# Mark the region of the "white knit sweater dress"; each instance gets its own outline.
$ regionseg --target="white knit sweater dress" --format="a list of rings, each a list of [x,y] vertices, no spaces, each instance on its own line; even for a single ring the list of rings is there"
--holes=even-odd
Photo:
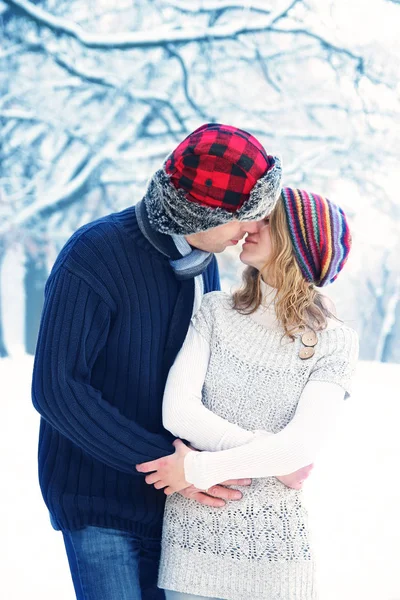
[[[168,497],[165,510],[159,580],[159,586],[166,589],[229,600],[314,600],[318,597],[315,585],[315,567],[302,492],[285,486],[268,472],[268,459],[243,473],[237,470],[230,454],[250,448],[257,436],[273,438],[291,422],[306,384],[311,381],[327,382],[340,387],[347,397],[358,354],[358,337],[353,330],[339,323],[331,323],[327,329],[319,333],[314,356],[306,360],[299,358],[299,351],[303,346],[299,335],[294,342],[282,337],[281,327],[264,327],[262,319],[241,314],[231,308],[230,297],[220,291],[205,295],[200,309],[192,319],[192,326],[209,348],[208,365],[201,397],[203,405],[219,417],[238,427],[237,439],[230,429],[222,439],[213,440],[198,449],[208,451],[190,455],[190,469],[198,476],[192,480],[199,488],[202,481],[205,488],[220,481],[219,474],[226,473],[227,477],[256,477],[250,487],[242,487],[243,498],[217,509],[205,506],[176,494]],[[242,448],[228,449],[247,442]]]

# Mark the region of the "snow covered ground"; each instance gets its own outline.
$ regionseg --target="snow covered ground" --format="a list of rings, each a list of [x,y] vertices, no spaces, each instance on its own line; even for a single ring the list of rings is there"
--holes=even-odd
[[[318,553],[321,600],[400,600],[400,515],[400,482],[398,465],[400,454],[400,400],[398,388],[400,366],[374,363],[360,363],[352,399],[347,403],[345,420],[334,440],[329,442],[307,485],[307,493],[316,549]],[[0,360],[1,400],[6,409],[6,418],[1,419],[0,431],[2,503],[0,530],[2,539],[0,562],[2,597],[6,600],[38,599],[43,600],[73,600],[74,594],[60,533],[52,531],[37,482],[36,451],[39,418],[30,403],[30,377],[33,358],[22,355],[11,359]]]

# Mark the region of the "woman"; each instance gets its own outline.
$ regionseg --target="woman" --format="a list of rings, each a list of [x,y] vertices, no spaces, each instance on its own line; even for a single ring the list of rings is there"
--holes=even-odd
[[[210,598],[233,600],[312,600],[316,598],[314,561],[301,491],[287,487],[275,477],[289,474],[314,461],[316,454],[341,412],[343,401],[348,395],[358,353],[357,334],[332,316],[328,308],[328,301],[316,288],[334,281],[347,260],[351,239],[345,216],[341,209],[321,196],[285,187],[274,211],[259,227],[258,233],[247,236],[239,259],[248,266],[244,274],[244,286],[231,297],[221,291],[208,294],[194,317],[185,342],[169,375],[163,405],[164,424],[175,436],[188,440],[199,452],[193,451],[179,441],[175,442],[176,453],[169,458],[147,464],[147,482],[165,490],[168,497],[165,512],[159,586],[165,588],[167,600]],[[173,493],[193,484],[202,490],[227,479],[253,477],[251,487],[241,487],[243,499],[219,509],[213,509]]]

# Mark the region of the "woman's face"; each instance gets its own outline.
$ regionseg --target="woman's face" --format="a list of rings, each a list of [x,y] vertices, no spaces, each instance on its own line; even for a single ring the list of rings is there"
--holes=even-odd
[[[255,267],[260,271],[262,271],[271,256],[272,248],[269,219],[267,216],[263,221],[257,232],[248,234],[243,245],[241,254],[240,255],[240,259],[244,264]]]

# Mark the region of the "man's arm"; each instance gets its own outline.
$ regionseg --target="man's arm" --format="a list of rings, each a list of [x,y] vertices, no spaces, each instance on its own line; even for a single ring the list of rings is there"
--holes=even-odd
[[[122,472],[136,474],[135,464],[170,454],[173,448],[167,436],[149,432],[134,421],[126,418],[103,398],[101,392],[91,385],[91,371],[98,354],[105,346],[110,326],[111,310],[104,300],[82,279],[62,266],[51,276],[48,284],[36,352],[32,386],[33,404],[44,419],[63,435],[96,459]]]

